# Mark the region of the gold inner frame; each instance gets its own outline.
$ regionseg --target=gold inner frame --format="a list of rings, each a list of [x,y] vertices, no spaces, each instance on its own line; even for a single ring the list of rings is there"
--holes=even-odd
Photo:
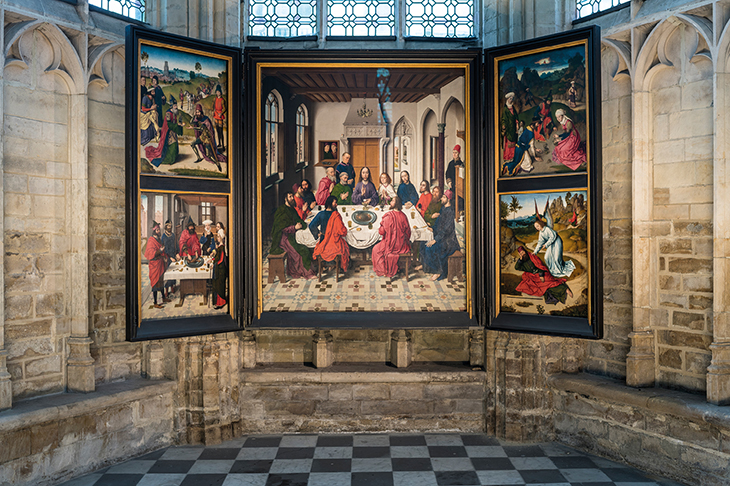
[[[465,183],[465,239],[466,261],[466,307],[470,319],[473,314],[471,276],[471,262],[472,258],[470,241],[471,235],[471,179],[468,175],[471,164],[470,144],[471,132],[471,80],[469,63],[377,63],[338,62],[328,63],[302,62],[297,63],[287,62],[261,62],[256,65],[256,189],[257,207],[256,211],[257,247],[257,305],[256,314],[259,319],[263,311],[263,242],[261,212],[260,202],[262,198],[262,145],[261,141],[262,133],[262,90],[263,70],[267,68],[283,67],[290,68],[326,67],[334,70],[340,68],[367,68],[375,70],[392,66],[400,68],[457,68],[464,69],[465,83],[464,103],[465,119],[465,171],[467,175]]]

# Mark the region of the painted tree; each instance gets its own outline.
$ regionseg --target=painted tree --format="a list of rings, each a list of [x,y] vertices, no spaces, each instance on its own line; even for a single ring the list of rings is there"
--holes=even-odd
[[[194,67],[196,72],[199,73],[202,69],[202,64],[201,66],[200,62],[196,62]]]
[[[511,196],[511,201],[509,204],[509,212],[513,213],[514,214],[513,219],[515,219],[516,215],[517,212],[522,209],[522,207],[515,195]]]

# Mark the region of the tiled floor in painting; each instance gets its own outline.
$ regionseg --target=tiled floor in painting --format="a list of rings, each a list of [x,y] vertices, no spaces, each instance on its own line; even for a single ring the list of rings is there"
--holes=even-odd
[[[62,486],[318,486],[408,486],[485,485],[622,486],[678,485],[673,482],[647,476],[638,470],[554,443],[527,445],[506,443],[489,436],[472,434],[383,434],[379,435],[302,435],[248,436],[211,447],[195,446],[170,447],[65,483]]]
[[[264,310],[268,312],[323,311],[355,312],[370,311],[418,311],[429,312],[466,310],[466,284],[458,279],[433,281],[422,271],[411,271],[407,282],[403,272],[392,278],[376,276],[371,264],[353,264],[344,277],[340,277],[339,282],[335,282],[334,271],[330,270],[323,280],[288,279],[283,285],[277,278],[274,283],[267,283],[268,271],[268,264],[264,263],[263,290]]]

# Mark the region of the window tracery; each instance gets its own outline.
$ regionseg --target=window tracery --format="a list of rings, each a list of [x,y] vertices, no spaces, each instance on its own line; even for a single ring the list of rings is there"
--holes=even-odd
[[[146,0],[89,0],[89,5],[94,6],[113,13],[141,21],[145,21],[146,5]]]

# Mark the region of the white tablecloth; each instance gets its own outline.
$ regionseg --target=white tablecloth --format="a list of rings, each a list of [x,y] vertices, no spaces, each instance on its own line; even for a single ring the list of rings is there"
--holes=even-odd
[[[384,214],[390,210],[386,207],[383,211],[379,206],[374,207],[370,206],[366,209],[376,214],[376,221],[372,223],[372,229],[367,225],[361,225],[354,222],[351,218],[355,211],[364,209],[363,205],[338,205],[338,210],[346,227],[348,227],[347,242],[352,248],[361,249],[369,248],[382,239],[378,231]],[[426,224],[420,213],[414,207],[410,209],[402,209],[411,224],[411,242],[418,241],[428,241],[432,239],[432,231]],[[314,248],[317,242],[308,228],[296,231],[296,241],[310,248]],[[308,225],[319,211],[317,205],[306,219]]]
[[[204,257],[204,263],[201,267],[193,268],[186,266],[182,260],[176,262],[172,262],[164,274],[164,280],[200,279],[212,279],[212,257]]]

